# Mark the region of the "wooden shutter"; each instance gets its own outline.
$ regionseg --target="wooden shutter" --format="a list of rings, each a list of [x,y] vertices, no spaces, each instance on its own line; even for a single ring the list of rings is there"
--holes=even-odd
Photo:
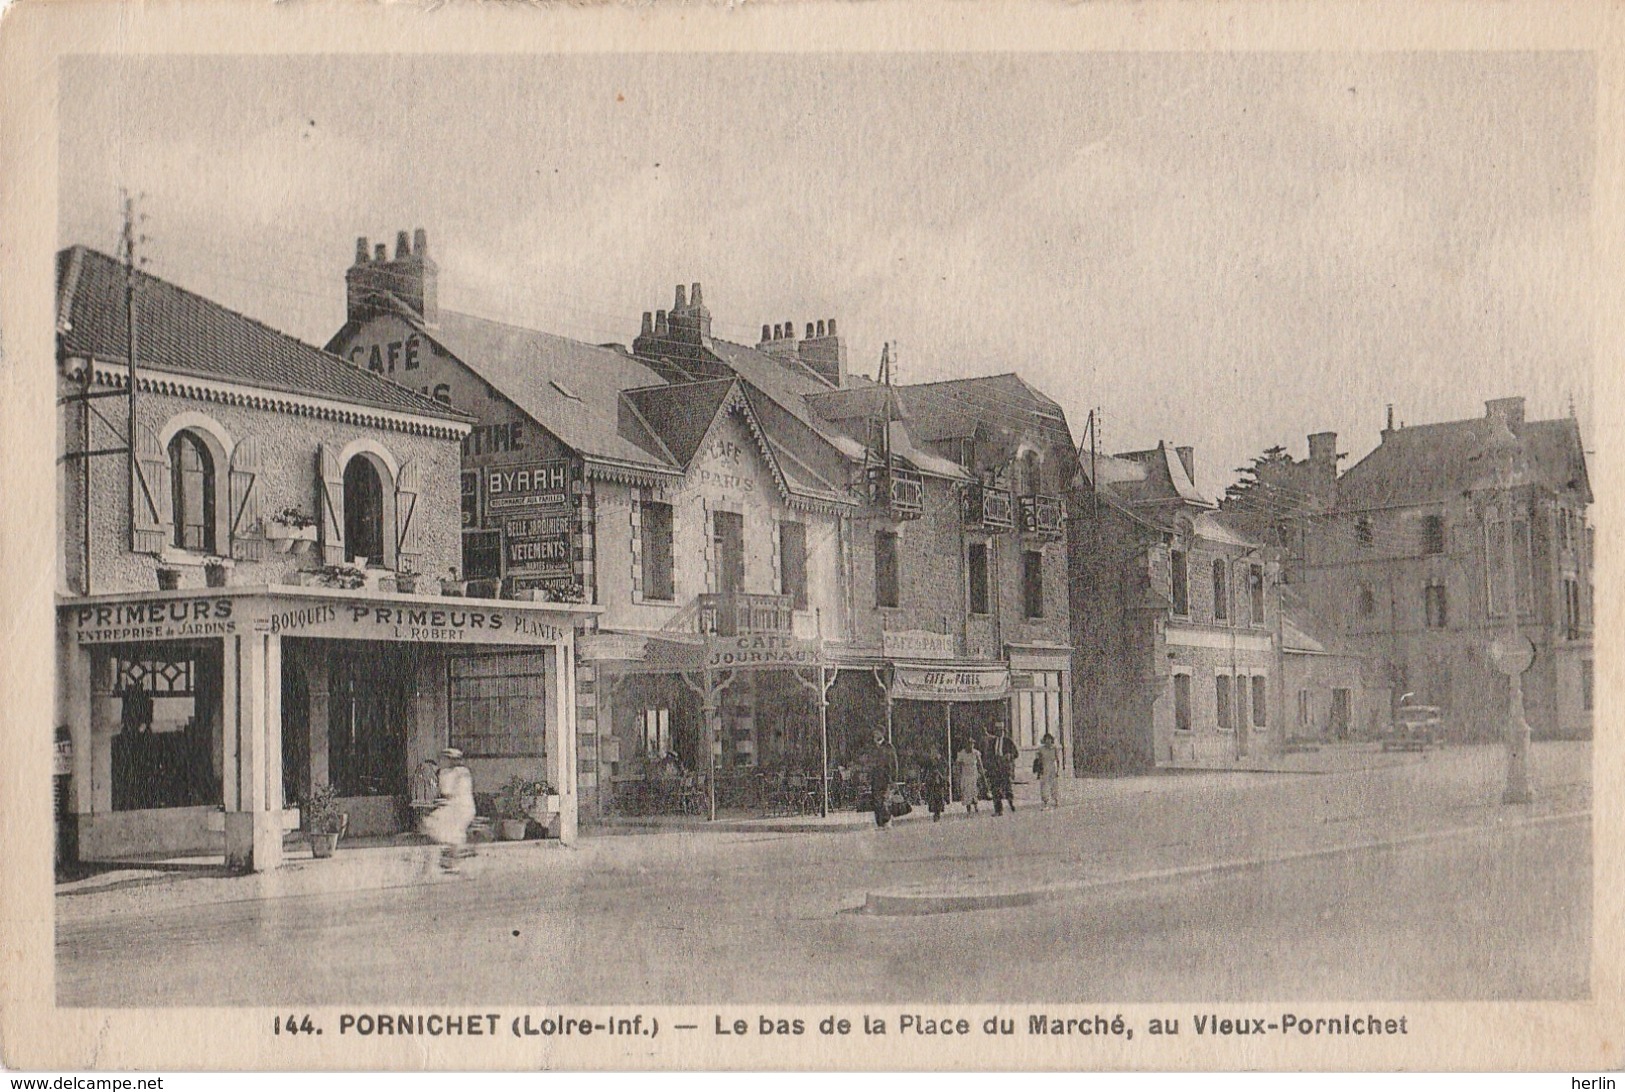
[[[324,563],[330,565],[341,564],[344,560],[344,487],[343,474],[336,451],[323,443],[318,450],[319,533]]]
[[[408,460],[401,466],[397,477],[395,497],[396,503],[396,568],[415,568],[422,552],[421,517],[417,510],[421,486],[421,474],[418,463],[414,460]]]
[[[159,554],[173,538],[173,511],[169,460],[154,427],[141,423],[134,438],[135,476],[131,486],[132,548],[135,552]]]
[[[259,438],[250,436],[239,441],[231,454],[229,499],[231,556],[241,560],[259,560],[263,556],[264,540],[261,514],[260,491],[257,485],[261,456]]]

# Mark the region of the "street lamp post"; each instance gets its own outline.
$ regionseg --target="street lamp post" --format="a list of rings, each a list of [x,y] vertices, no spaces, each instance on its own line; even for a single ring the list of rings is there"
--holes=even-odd
[[[1521,442],[1503,422],[1494,431],[1482,455],[1495,459],[1499,469],[1493,484],[1500,497],[1499,505],[1486,509],[1490,520],[1499,517],[1503,533],[1504,595],[1506,615],[1506,632],[1492,643],[1491,659],[1509,678],[1509,709],[1504,734],[1507,756],[1506,780],[1502,795],[1502,804],[1529,804],[1532,800],[1527,761],[1532,733],[1525,714],[1522,675],[1531,666],[1534,649],[1520,631],[1517,592],[1517,546],[1514,534],[1515,525],[1516,491],[1524,479],[1524,450]],[[1489,536],[1486,540],[1486,566],[1494,566],[1495,560],[1489,556]]]

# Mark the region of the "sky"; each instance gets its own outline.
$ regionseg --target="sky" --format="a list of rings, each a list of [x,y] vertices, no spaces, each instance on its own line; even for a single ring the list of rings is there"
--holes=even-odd
[[[424,227],[440,272],[441,305],[594,342],[631,343],[643,311],[671,307],[674,285],[702,282],[717,336],[754,344],[764,323],[837,318],[854,372],[873,374],[884,342],[894,343],[901,383],[1013,371],[1060,402],[1079,440],[1091,408],[1100,409],[1102,451],[1193,444],[1201,488],[1217,496],[1252,455],[1275,443],[1302,457],[1308,432],[1337,431],[1349,466],[1376,445],[1388,403],[1407,424],[1481,416],[1485,399],[1525,394],[1532,418],[1577,413],[1590,443],[1595,263],[1591,244],[1596,73],[1584,53],[1000,54],[190,57],[70,58],[60,71],[60,240],[116,252],[122,188],[139,194],[146,270],[319,345],[344,322],[344,275],[359,236],[392,244],[396,231]]]

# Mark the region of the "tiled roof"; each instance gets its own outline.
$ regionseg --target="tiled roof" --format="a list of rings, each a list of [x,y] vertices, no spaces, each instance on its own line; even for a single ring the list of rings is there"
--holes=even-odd
[[[631,415],[622,413],[621,391],[663,384],[659,376],[639,361],[624,354],[544,332],[442,309],[436,326],[422,328],[427,335],[569,447],[582,455],[669,471],[678,468],[656,438]]]
[[[1120,480],[1112,481],[1105,472],[1101,474],[1102,480],[1129,504],[1136,505],[1171,503],[1188,504],[1206,508],[1213,506],[1198,491],[1174,449],[1165,442],[1160,442],[1156,448],[1143,451],[1119,453],[1111,457],[1109,465],[1115,470],[1120,463],[1135,463],[1145,467],[1145,474],[1138,478],[1123,474],[1113,475]]]
[[[623,396],[635,409],[680,465],[687,466],[707,434],[721,405],[736,384],[731,378],[641,388],[623,392]]]
[[[151,275],[136,272],[138,367],[423,416],[467,421],[467,415],[210,300]],[[59,346],[64,354],[126,364],[125,268],[116,259],[81,245],[57,253]]]
[[[1494,462],[1480,457],[1493,433],[1492,423],[1485,418],[1403,427],[1386,432],[1378,447],[1338,479],[1338,507],[1353,510],[1410,504],[1435,503],[1455,498],[1494,477]],[[1531,472],[1544,484],[1555,490],[1575,489],[1590,500],[1590,489],[1578,425],[1573,419],[1524,421],[1515,432],[1525,445]]]

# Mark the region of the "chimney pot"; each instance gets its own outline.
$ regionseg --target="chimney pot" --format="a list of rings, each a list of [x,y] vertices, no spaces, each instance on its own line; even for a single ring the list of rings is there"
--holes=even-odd
[[[805,339],[810,340],[814,338],[814,323],[808,322],[806,325]]]
[[[763,324],[762,328],[761,341],[764,342],[771,340],[771,326],[768,324]]]
[[[794,325],[793,321],[787,320],[784,324],[784,338],[793,340],[795,336],[794,333]]]
[[[415,229],[413,239],[413,254],[421,258],[427,256],[427,245],[426,232],[424,228],[420,227]]]
[[[825,337],[825,323],[823,319],[816,322],[816,336],[820,338]]]
[[[828,336],[833,337],[837,336],[836,321],[833,317],[828,320],[827,326]]]
[[[1386,407],[1386,426],[1384,431],[1392,431],[1394,428],[1394,405],[1390,402]]]
[[[642,312],[642,319],[641,334],[646,335],[651,334],[653,329],[652,323],[653,313],[648,311]]]
[[[375,246],[374,261],[381,263],[387,261],[387,244],[380,243]]]
[[[655,323],[654,332],[658,335],[664,335],[668,333],[667,311],[658,309],[655,313]]]
[[[675,302],[673,312],[681,311],[686,309],[685,294],[685,288],[681,283],[675,286]]]
[[[783,330],[782,326],[778,324],[774,324],[772,330],[772,340],[776,341],[782,339],[783,334]]]
[[[362,236],[357,238],[356,246],[355,263],[359,265],[366,264],[368,257],[368,241],[366,237]]]
[[[397,233],[396,248],[396,260],[400,260],[410,256],[410,251],[409,232],[402,230]]]
[[[690,304],[693,308],[697,309],[702,306],[702,288],[700,282],[694,282],[691,287],[690,298]]]

